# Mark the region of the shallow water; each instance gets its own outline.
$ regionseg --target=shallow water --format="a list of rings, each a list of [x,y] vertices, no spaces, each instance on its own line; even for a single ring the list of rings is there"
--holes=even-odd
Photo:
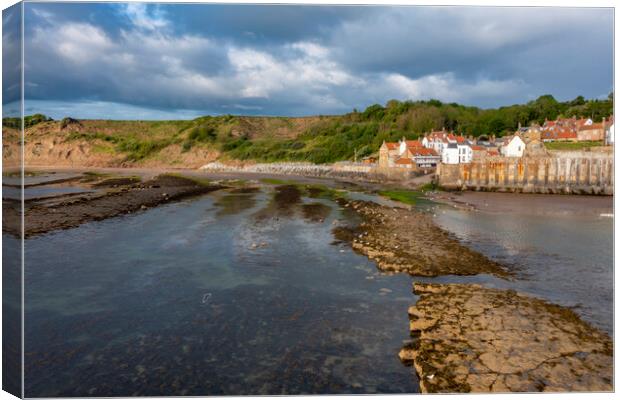
[[[404,275],[381,275],[371,261],[352,252],[348,246],[332,244],[332,221],[353,218],[328,199],[299,198],[289,190],[273,195],[271,186],[254,193],[218,192],[128,216],[85,224],[76,228],[26,240],[26,349],[26,396],[92,396],[338,393],[404,393],[419,390],[413,369],[402,365],[396,355],[409,334],[407,308],[417,300],[411,292],[411,278]]]
[[[486,275],[470,277],[441,277],[432,280],[443,282],[476,282],[491,287],[515,289],[573,309],[587,321],[610,334],[613,334],[613,219],[589,215],[541,215],[522,213],[494,213],[460,210],[447,206],[438,205],[433,211],[436,215],[435,221],[445,229],[452,232],[468,246],[508,266],[517,273],[517,279],[509,282]],[[568,203],[571,198],[562,198]],[[528,201],[528,197],[522,197],[523,201]]]
[[[418,391],[414,370],[401,364],[396,355],[409,334],[407,308],[416,302],[409,275],[380,275],[374,264],[345,245],[333,244],[333,220],[352,221],[356,217],[326,198],[305,198],[290,187],[263,186],[260,190],[232,190],[215,192],[205,196],[26,240],[26,396],[92,396],[341,393],[405,393]],[[534,216],[463,211],[424,202],[419,208],[435,213],[437,222],[473,248],[511,267],[518,275],[510,282],[490,276],[418,278],[425,281],[481,283],[491,287],[516,289],[572,308],[594,325],[612,334],[613,302],[613,219],[583,216]],[[350,197],[393,205],[391,201],[372,195],[350,192]]]

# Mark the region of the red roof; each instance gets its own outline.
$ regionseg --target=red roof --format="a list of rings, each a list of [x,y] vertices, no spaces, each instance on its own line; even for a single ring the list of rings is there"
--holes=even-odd
[[[584,125],[579,127],[579,131],[586,130],[603,129],[603,124],[601,123],[594,123],[590,125]]]
[[[480,151],[485,150],[485,147],[478,145],[473,145],[471,146],[472,150]]]
[[[398,149],[399,145],[398,143],[392,142],[385,142],[386,146],[387,146],[388,150],[394,150]]]
[[[421,141],[417,140],[408,140],[406,141],[405,142],[407,147],[423,147],[423,145]]]
[[[544,130],[541,134],[542,139],[572,139],[577,138],[577,134],[574,129],[566,128],[559,128],[554,130]]]
[[[415,156],[436,156],[438,155],[434,149],[421,147],[422,148],[417,148],[410,150],[414,157]]]
[[[494,156],[498,156],[499,154],[500,153],[496,150],[494,150],[488,149],[487,152],[489,155]]]
[[[456,136],[455,139],[457,142],[458,143],[464,143],[466,141],[465,137],[461,136]]]
[[[396,160],[395,164],[404,165],[408,165],[413,164],[413,161],[411,159],[407,158],[398,158],[400,159]]]

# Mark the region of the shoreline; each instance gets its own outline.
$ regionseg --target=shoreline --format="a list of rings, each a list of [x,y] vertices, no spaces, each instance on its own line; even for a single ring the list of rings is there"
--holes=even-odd
[[[479,377],[479,371],[471,369],[472,360],[466,357],[454,359],[452,351],[436,351],[430,370],[427,357],[441,341],[457,340],[459,335],[467,336],[487,320],[487,310],[496,308],[498,298],[507,299],[508,307],[500,308],[495,317],[503,323],[514,320],[517,329],[525,329],[526,325],[540,319],[572,324],[595,334],[597,341],[590,344],[605,354],[594,356],[599,373],[608,374],[605,368],[609,337],[597,330],[566,308],[547,303],[534,297],[513,294],[513,290],[499,290],[471,284],[415,284],[414,292],[421,295],[417,303],[409,309],[413,342],[401,349],[400,358],[406,363],[412,363],[419,377],[422,392],[471,391],[544,390],[546,386],[534,385],[528,380],[507,381],[505,375],[496,386],[497,376],[486,386],[495,369]],[[352,211],[362,219],[358,226],[341,226],[333,228],[336,239],[347,243],[357,252],[375,262],[379,270],[389,273],[407,273],[413,276],[464,275],[491,274],[509,280],[514,278],[511,271],[466,246],[435,223],[429,214],[413,210],[405,205],[401,208],[380,205],[366,201],[334,198],[341,207]],[[26,227],[26,237],[60,229],[71,228],[87,221],[100,220],[153,207],[189,196],[199,195],[226,187],[215,181],[207,185],[197,183],[197,179],[245,180],[289,177],[291,181],[276,184],[284,187],[293,181],[297,183],[319,183],[337,187],[346,184],[373,190],[384,186],[342,181],[329,177],[321,178],[271,174],[231,173],[212,174],[194,170],[107,168],[99,169],[54,168],[54,171],[96,171],[123,174],[96,178],[90,185],[108,186],[104,194],[76,194],[73,201],[59,198],[51,201],[53,212],[49,212],[50,206],[35,205],[27,210],[38,214],[39,226]],[[528,349],[550,340],[549,337],[510,335],[493,330],[491,325],[488,330],[494,335],[491,341],[503,340],[504,352],[497,352],[496,364],[505,363],[513,348],[521,348],[522,357],[529,357]],[[455,200],[451,192],[432,192],[427,197],[433,200],[453,201],[454,205],[471,204],[479,206],[491,195],[497,203],[501,194],[473,192]],[[580,384],[558,390],[611,390],[604,380],[582,380],[583,368],[561,372],[572,376],[571,381]],[[559,197],[566,199],[582,199],[561,207],[576,207],[589,199],[582,196],[529,195],[525,197],[540,196],[545,204]],[[485,309],[483,313],[473,313],[469,324],[455,332],[453,323],[459,324],[460,315],[470,313],[480,308]],[[504,193],[514,201],[506,209],[491,207],[494,212],[523,212],[514,206],[524,197]],[[562,343],[571,341],[571,332],[561,329],[553,334]],[[429,342],[422,341],[425,335],[434,335],[432,327],[444,329],[444,337],[435,337]],[[488,344],[466,344],[462,351],[466,352]],[[146,179],[139,183],[128,181],[126,173]],[[460,301],[464,296],[477,297],[478,301],[471,304]],[[431,304],[446,304],[440,307],[430,306],[422,300],[425,295],[432,299]],[[11,213],[6,213],[8,201],[4,200],[6,220],[10,227]],[[455,295],[444,298],[436,294],[449,292]],[[530,306],[525,317],[519,313]],[[582,363],[571,358],[568,364]],[[559,384],[547,389],[560,388]],[[470,368],[466,374],[464,368]]]
[[[613,343],[608,335],[582,319],[572,310],[529,295],[518,293],[511,289],[492,289],[476,284],[414,284],[414,293],[420,296],[416,304],[409,309],[411,341],[401,349],[399,356],[404,363],[413,367],[419,380],[422,393],[570,391],[612,391]],[[378,263],[377,268],[384,271],[409,273],[414,276],[467,275],[490,273],[505,279],[513,278],[509,271],[502,269],[497,270],[489,259],[450,237],[444,242],[404,233],[413,232],[421,225],[419,220],[412,224],[404,215],[412,210],[367,205],[363,202],[352,203],[350,209],[355,210],[362,219],[358,227],[335,235],[349,242],[352,248]],[[458,254],[455,264],[442,258],[441,248],[451,241],[457,242],[449,247],[449,252]],[[435,257],[422,263],[411,262],[411,257],[422,258],[429,253]],[[431,225],[440,230],[430,216],[420,213],[412,219],[428,217]],[[467,249],[459,255],[458,246]],[[397,234],[393,237],[386,234],[395,230]],[[427,230],[421,236],[429,235]]]
[[[206,184],[187,177],[162,174],[144,181],[131,177],[116,175],[111,176],[103,175],[87,176],[86,174],[64,181],[79,183],[94,191],[63,194],[55,196],[25,199],[25,225],[23,230],[25,239],[57,230],[73,228],[87,222],[104,220],[121,215],[127,214],[220,189],[225,186]],[[17,200],[3,197],[3,212],[5,220],[2,231],[17,236],[21,233],[19,211],[21,203]],[[44,185],[36,183],[36,187]]]

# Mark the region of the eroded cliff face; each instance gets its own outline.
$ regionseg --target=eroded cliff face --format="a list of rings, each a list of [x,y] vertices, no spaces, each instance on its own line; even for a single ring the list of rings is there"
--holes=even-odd
[[[147,157],[136,159],[132,158],[128,153],[118,150],[114,144],[98,138],[92,139],[80,139],[81,134],[96,132],[104,134],[116,133],[113,126],[105,127],[98,126],[105,123],[100,121],[78,121],[64,125],[57,121],[42,123],[27,129],[25,135],[24,162],[25,166],[100,167],[174,167],[197,168],[218,158],[220,152],[207,147],[197,146],[185,151],[180,143],[171,143],[159,148]],[[3,127],[3,162],[13,165],[18,163],[16,158],[20,151],[19,130]],[[91,122],[99,122],[95,125],[91,126]]]

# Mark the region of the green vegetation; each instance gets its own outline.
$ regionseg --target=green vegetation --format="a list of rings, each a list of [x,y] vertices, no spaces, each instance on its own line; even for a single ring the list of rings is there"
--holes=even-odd
[[[342,116],[326,118],[311,126],[304,132],[296,137],[288,139],[262,138],[250,139],[246,136],[224,141],[219,148],[226,156],[233,159],[252,160],[264,162],[287,161],[306,161],[316,163],[326,163],[363,157],[376,153],[383,141],[395,141],[401,138],[415,139],[427,132],[444,128],[471,136],[490,135],[501,136],[511,134],[517,129],[519,124],[544,123],[545,119],[551,120],[560,117],[592,117],[596,122],[612,114],[613,106],[611,99],[586,101],[581,97],[569,102],[558,102],[548,94],[526,104],[484,110],[476,107],[468,107],[454,103],[446,104],[436,100],[414,102],[391,100],[384,106],[374,104],[362,112],[353,112]]]
[[[249,160],[260,162],[302,161],[316,163],[329,163],[345,160],[353,160],[376,154],[383,141],[396,141],[401,138],[416,139],[428,131],[444,129],[471,136],[512,134],[520,124],[543,123],[545,119],[553,120],[559,117],[590,117],[598,122],[613,112],[613,96],[603,100],[586,100],[580,96],[571,101],[559,102],[549,94],[524,104],[490,109],[483,109],[452,103],[446,104],[437,100],[421,101],[405,101],[389,100],[385,106],[374,104],[365,109],[338,116],[320,116],[304,118],[224,116],[207,116],[188,121],[106,121],[82,120],[75,124],[69,119],[62,120],[60,125],[74,126],[63,133],[65,140],[83,140],[91,142],[95,153],[121,153],[131,162],[158,156],[162,150],[170,146],[176,146],[182,154],[197,148],[220,153],[221,160]],[[38,114],[26,118],[26,127],[48,120],[45,116]],[[4,126],[19,126],[19,119],[4,118]]]
[[[423,194],[423,192],[410,190],[404,190],[397,189],[393,190],[387,190],[379,192],[380,195],[388,198],[391,200],[400,202],[406,204],[411,205],[415,205]]]
[[[263,178],[259,180],[261,181],[260,182],[267,184],[274,185],[282,185],[295,184],[295,182],[294,181],[278,179],[274,178]]]
[[[25,128],[28,128],[40,123],[49,121],[53,121],[53,119],[42,114],[33,114],[35,115],[25,116],[24,121]],[[15,117],[7,117],[2,119],[2,124],[3,126],[15,129],[19,129],[21,124],[21,118]]]
[[[396,189],[386,190],[377,192],[380,195],[386,197],[392,200],[404,203],[410,205],[414,205],[424,200],[423,197],[427,192],[436,190],[438,188],[434,182],[430,182],[421,186],[417,190]]]
[[[603,142],[599,141],[593,141],[571,142],[565,142],[558,141],[554,142],[545,142],[544,144],[547,149],[552,150],[581,150],[587,148],[594,147],[603,146]]]

